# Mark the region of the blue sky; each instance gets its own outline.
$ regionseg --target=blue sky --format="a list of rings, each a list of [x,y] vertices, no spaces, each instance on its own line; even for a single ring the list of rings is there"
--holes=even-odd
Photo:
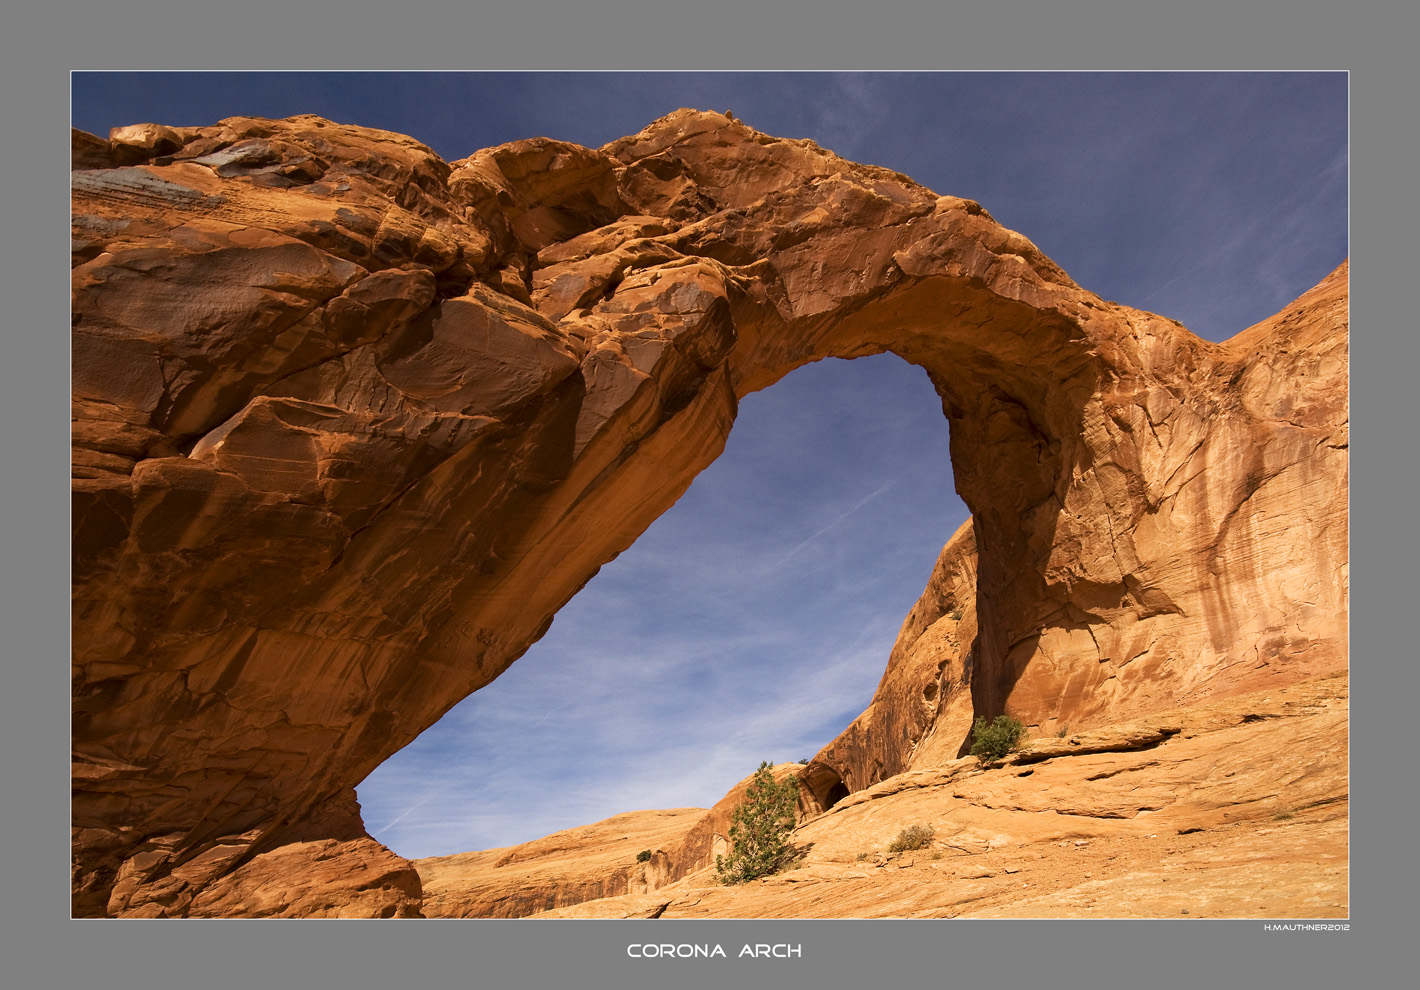
[[[967,515],[952,486],[945,421],[924,373],[889,355],[811,365],[744,401],[725,453],[672,509],[561,612],[547,635],[495,683],[474,695],[369,777],[358,789],[368,829],[397,852],[413,857],[508,845],[630,809],[710,805],[759,763],[809,757],[867,706],[902,618],[922,589],[939,548]],[[1270,315],[1325,276],[1347,256],[1347,77],[1341,73],[734,73],[130,73],[73,75],[73,124],[96,133],[137,121],[200,126],[230,115],[281,116],[304,113],[411,134],[451,161],[503,141],[542,135],[599,146],[681,106],[727,111],[770,135],[811,138],[848,159],[893,167],[941,193],[977,199],[1004,225],[1024,233],[1081,284],[1104,297],[1171,316],[1208,339],[1221,340]]]

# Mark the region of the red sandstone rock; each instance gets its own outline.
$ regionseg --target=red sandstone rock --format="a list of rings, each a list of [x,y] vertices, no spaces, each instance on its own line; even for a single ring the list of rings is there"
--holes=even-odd
[[[74,909],[77,914],[414,914],[420,897],[413,868],[360,834],[349,789],[457,702],[507,669],[597,568],[626,548],[721,451],[740,397],[813,360],[893,351],[928,370],[950,422],[955,478],[974,520],[951,544],[898,642],[874,705],[810,767],[815,806],[961,753],[972,715],[1012,711],[1038,731],[1096,728],[1198,701],[1343,670],[1346,662],[1346,266],[1279,316],[1220,346],[1200,340],[1172,321],[1099,300],[974,202],[938,195],[891,171],[848,163],[808,142],[772,139],[720,114],[680,111],[598,151],[547,140],[515,142],[448,165],[412,138],[320,120],[233,118],[203,129],[142,125],[73,140]]]

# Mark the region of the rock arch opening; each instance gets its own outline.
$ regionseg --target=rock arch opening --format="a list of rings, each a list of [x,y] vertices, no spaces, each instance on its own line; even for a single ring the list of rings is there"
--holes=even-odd
[[[966,515],[954,493],[939,399],[921,371],[889,355],[808,365],[742,402],[725,450],[677,503],[560,611],[546,635],[496,681],[464,701],[358,786],[361,808],[373,836],[409,858],[509,845],[638,809],[712,805],[759,762],[811,757],[859,715],[873,694],[904,614],[920,594],[942,543]],[[434,842],[436,825],[462,819],[468,823],[458,837]],[[511,766],[537,766],[536,774],[500,770]]]

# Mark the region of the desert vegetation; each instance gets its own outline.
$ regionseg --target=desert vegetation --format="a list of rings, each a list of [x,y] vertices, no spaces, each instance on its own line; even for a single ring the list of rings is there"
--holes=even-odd
[[[716,877],[722,884],[740,884],[789,868],[796,857],[787,837],[795,825],[798,788],[795,778],[777,782],[766,760],[755,773],[747,789],[745,801],[734,810],[729,835],[731,846],[728,855],[716,855]]]
[[[1018,719],[1004,714],[997,716],[989,725],[983,715],[976,719],[973,730],[974,741],[970,753],[977,758],[980,765],[987,766],[999,762],[1012,752],[1020,749],[1025,737],[1025,727]]]
[[[923,849],[930,844],[935,835],[935,831],[931,825],[916,824],[903,829],[891,843],[889,847],[889,852],[899,852]]]

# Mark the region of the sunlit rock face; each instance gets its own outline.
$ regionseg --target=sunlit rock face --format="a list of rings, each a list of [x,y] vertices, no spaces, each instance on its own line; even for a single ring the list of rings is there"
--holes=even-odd
[[[596,151],[546,139],[515,142],[448,164],[412,138],[305,117],[277,121],[235,117],[204,129],[137,125],[101,138],[75,133],[73,160],[74,913],[84,915],[418,915],[419,874],[362,832],[352,787],[469,693],[492,681],[542,634],[560,606],[674,502],[723,448],[739,399],[811,361],[892,351],[928,370],[950,423],[955,481],[974,518],[948,545],[924,596],[907,620],[873,707],[816,760],[853,792],[900,770],[961,752],[973,714],[1013,713],[1033,726],[1083,726],[1345,667],[1346,624],[1346,266],[1283,313],[1224,344],[1205,343],[1171,320],[1099,300],[974,202],[935,194],[897,173],[847,162],[809,142],[774,139],[718,114],[684,110]]]

